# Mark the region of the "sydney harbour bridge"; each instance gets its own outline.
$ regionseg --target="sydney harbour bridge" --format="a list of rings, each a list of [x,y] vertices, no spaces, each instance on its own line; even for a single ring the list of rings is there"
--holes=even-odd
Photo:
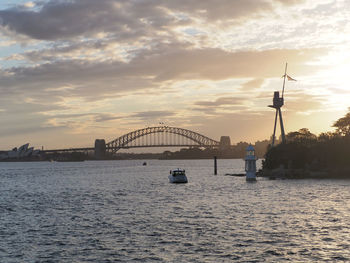
[[[102,157],[107,154],[113,154],[122,149],[150,147],[197,147],[212,148],[230,146],[230,138],[227,136],[221,136],[220,141],[217,141],[193,131],[186,129],[176,127],[164,126],[157,126],[155,127],[149,127],[133,131],[123,135],[107,143],[106,143],[104,139],[95,139],[95,147],[62,149],[46,150],[43,151],[48,153],[53,152],[63,152],[86,151],[94,151],[96,157]]]

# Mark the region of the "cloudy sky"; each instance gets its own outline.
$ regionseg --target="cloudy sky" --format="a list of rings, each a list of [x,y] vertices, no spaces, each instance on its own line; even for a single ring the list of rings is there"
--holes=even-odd
[[[288,74],[299,81],[287,83],[283,110],[286,132],[306,127],[316,134],[330,130],[334,121],[345,114],[350,104],[349,74],[350,66],[350,0],[342,0],[122,0],[42,0],[34,1],[12,0],[0,0],[0,149],[8,149],[30,141],[33,146],[49,148],[92,146],[96,138],[103,138],[109,141],[128,132],[163,122],[167,125],[190,129],[218,140],[221,135],[229,135],[233,144],[242,140],[252,142],[270,137],[273,129],[274,111],[266,106],[272,102],[273,92],[282,88],[285,63],[288,62]]]

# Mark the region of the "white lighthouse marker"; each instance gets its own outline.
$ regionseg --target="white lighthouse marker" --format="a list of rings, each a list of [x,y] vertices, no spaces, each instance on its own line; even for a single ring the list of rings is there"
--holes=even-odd
[[[246,148],[245,165],[246,177],[246,181],[256,181],[256,162],[257,158],[255,155],[255,150],[253,146],[251,145],[250,145]]]

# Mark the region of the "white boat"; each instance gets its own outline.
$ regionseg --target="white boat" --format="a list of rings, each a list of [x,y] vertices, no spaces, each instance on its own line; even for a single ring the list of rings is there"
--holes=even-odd
[[[170,183],[187,183],[188,181],[185,172],[185,170],[177,168],[178,169],[172,170],[170,170],[170,173],[168,177]]]

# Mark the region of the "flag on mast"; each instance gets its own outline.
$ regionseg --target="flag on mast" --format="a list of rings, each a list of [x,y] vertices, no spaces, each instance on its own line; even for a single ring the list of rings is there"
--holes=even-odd
[[[282,78],[284,78],[286,76],[288,81],[297,81],[297,80],[293,78],[286,74],[286,75],[283,75]]]
[[[296,81],[298,80],[294,79],[288,75],[287,76],[288,81]]]

